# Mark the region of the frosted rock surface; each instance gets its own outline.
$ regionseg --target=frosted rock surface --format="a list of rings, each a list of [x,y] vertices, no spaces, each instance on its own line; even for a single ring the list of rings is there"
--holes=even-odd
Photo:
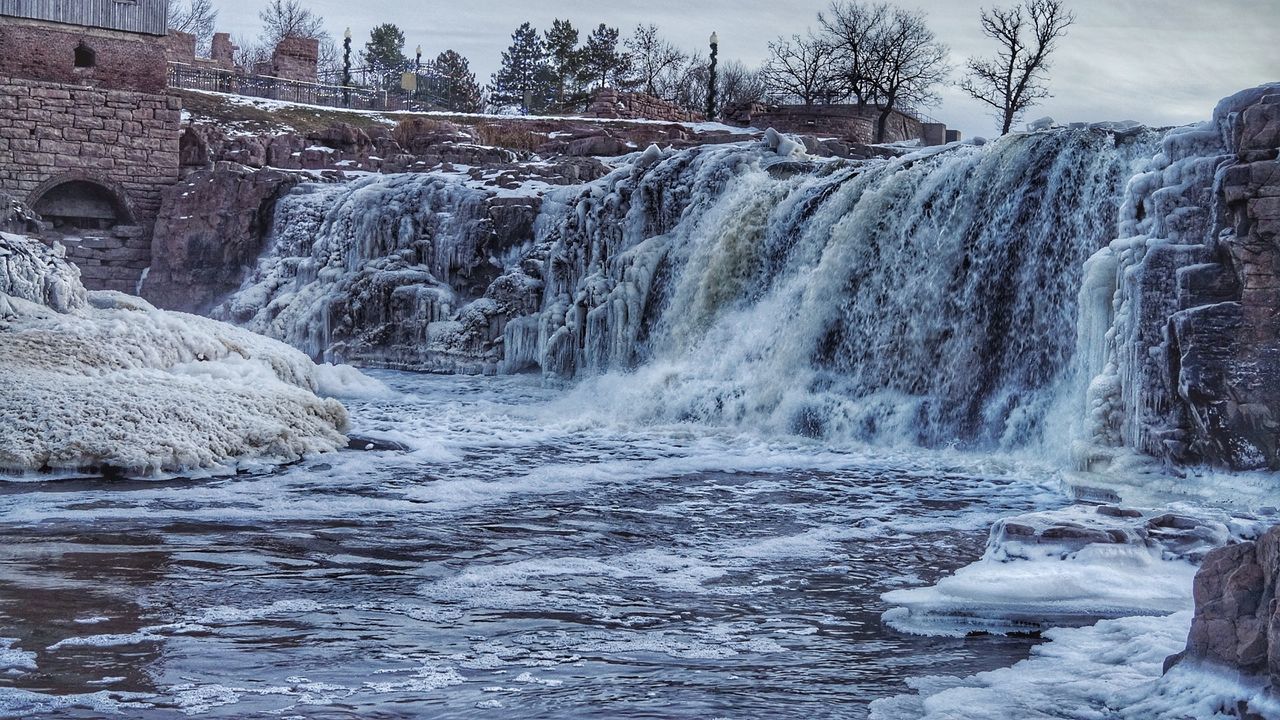
[[[265,463],[292,462],[308,454],[332,451],[345,446],[346,412],[339,402],[319,397],[317,367],[303,354],[279,342],[206,318],[158,310],[142,300],[117,293],[85,293],[71,268],[56,257],[43,257],[40,242],[9,234],[1,239],[0,252],[10,268],[0,302],[12,311],[0,320],[0,419],[0,470],[19,471],[112,468],[132,474],[208,471]]]

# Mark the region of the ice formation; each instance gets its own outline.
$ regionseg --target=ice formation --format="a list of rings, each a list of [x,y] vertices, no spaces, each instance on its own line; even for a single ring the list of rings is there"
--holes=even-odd
[[[1050,627],[1089,624],[1101,618],[1171,614],[1191,607],[1192,580],[1200,560],[1208,550],[1230,542],[1258,537],[1267,525],[1258,519],[1180,505],[1154,512],[1110,506],[1075,505],[1059,510],[1006,518],[994,524],[984,557],[932,586],[892,591],[883,598],[895,607],[884,614],[885,621],[897,629],[915,634],[961,636],[977,632],[997,633],[1040,632]]]
[[[774,132],[761,141],[667,153],[650,148],[600,181],[547,193],[528,242],[491,249],[483,193],[438,173],[370,178],[350,186],[312,187],[284,198],[277,208],[276,234],[252,278],[222,305],[222,316],[301,348],[314,357],[424,370],[491,369],[514,372],[538,368],[550,381],[596,378],[584,392],[634,418],[750,425],[771,431],[933,445],[1017,447],[1042,438],[1050,409],[1069,383],[1075,346],[1076,296],[1085,260],[1112,238],[1124,180],[1149,159],[1157,135],[1084,129],[1008,137],[984,146],[931,147],[890,161],[818,162]]]
[[[6,388],[0,400],[0,471],[70,471],[89,468],[110,468],[133,474],[204,471],[263,463],[280,463],[345,446],[346,412],[339,402],[316,395],[322,375],[305,355],[277,341],[206,318],[158,310],[138,298],[112,292],[85,293],[75,269],[36,240],[5,234],[0,242],[0,384]]]

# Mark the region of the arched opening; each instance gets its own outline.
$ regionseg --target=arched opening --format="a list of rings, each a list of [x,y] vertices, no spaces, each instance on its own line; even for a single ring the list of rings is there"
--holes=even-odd
[[[33,206],[36,213],[55,230],[62,233],[73,233],[86,230],[107,230],[117,225],[130,223],[129,213],[115,193],[103,186],[88,180],[72,180],[55,186],[40,196]]]
[[[96,52],[90,47],[82,42],[74,49],[74,66],[77,68],[93,68],[96,64]]]

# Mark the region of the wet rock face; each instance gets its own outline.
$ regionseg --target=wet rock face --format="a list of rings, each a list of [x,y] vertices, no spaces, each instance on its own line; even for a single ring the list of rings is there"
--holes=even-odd
[[[1208,554],[1195,578],[1194,593],[1196,608],[1186,650],[1166,660],[1166,669],[1184,660],[1209,661],[1237,669],[1245,673],[1269,678],[1273,690],[1280,688],[1280,603],[1277,599],[1277,586],[1280,582],[1280,526],[1275,526],[1254,542],[1246,542],[1217,549]]]
[[[299,182],[299,175],[273,170],[253,170],[230,163],[218,163],[213,168],[194,172],[166,191],[153,239],[153,265],[142,286],[142,295],[155,304],[164,308],[201,313],[207,311],[214,301],[239,286],[245,273],[258,257],[268,233],[275,200]]]
[[[1238,470],[1280,469],[1280,350],[1280,160],[1280,83],[1246,90],[1220,102],[1210,122],[1169,131],[1147,170],[1129,180],[1129,196],[1121,210],[1120,238],[1099,254],[1115,258],[1116,301],[1111,310],[1108,368],[1090,390],[1095,407],[1122,407],[1095,436],[1180,465],[1207,464]]]
[[[1263,96],[1242,111],[1220,120],[1233,145],[1235,157],[1223,175],[1217,194],[1224,214],[1217,264],[1185,278],[1186,295],[1205,303],[1174,315],[1170,330],[1181,360],[1177,367],[1177,392],[1186,405],[1193,448],[1202,459],[1237,469],[1280,468],[1280,384],[1274,381],[1280,374],[1280,161],[1276,161],[1280,141],[1280,91]]]

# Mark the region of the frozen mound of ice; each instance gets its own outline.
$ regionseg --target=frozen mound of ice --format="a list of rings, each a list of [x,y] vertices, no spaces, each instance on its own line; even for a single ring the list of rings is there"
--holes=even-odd
[[[1145,615],[1165,615],[1192,607],[1191,592],[1197,564],[1210,549],[1238,539],[1258,535],[1265,523],[1175,504],[1169,512],[1145,512],[1129,508],[1078,506],[1003,519],[994,525],[984,557],[932,586],[891,591],[882,597],[895,607],[885,613],[884,621],[899,631],[923,635],[962,636],[974,633],[1035,633],[1054,626],[1079,626],[1104,618]]]
[[[1191,618],[1189,610],[1161,617],[1130,617],[1101,621],[1092,627],[1052,629],[1044,634],[1051,641],[1033,648],[1030,658],[1011,666],[967,677],[937,676],[909,679],[907,684],[918,693],[873,701],[870,716],[874,720],[938,720],[964,717],[969,720],[1066,717],[1079,718],[1160,718],[1215,717],[1211,714],[1145,714],[1136,711],[1137,695],[1148,692],[1160,675],[1164,656],[1181,645]]]
[[[319,397],[320,371],[305,355],[277,341],[214,320],[181,313],[160,311],[138,298],[111,292],[85,293],[73,268],[29,238],[7,235],[0,239],[0,260],[9,271],[0,287],[0,357],[0,428],[0,471],[50,471],[109,468],[132,474],[207,471],[295,461],[308,454],[333,451],[345,446],[346,411],[338,401]]]
[[[85,306],[85,291],[79,280],[79,270],[65,260],[65,252],[61,245],[50,247],[21,236],[0,232],[0,317],[15,315],[17,311],[5,300],[5,296],[14,297],[43,305],[63,314]]]

